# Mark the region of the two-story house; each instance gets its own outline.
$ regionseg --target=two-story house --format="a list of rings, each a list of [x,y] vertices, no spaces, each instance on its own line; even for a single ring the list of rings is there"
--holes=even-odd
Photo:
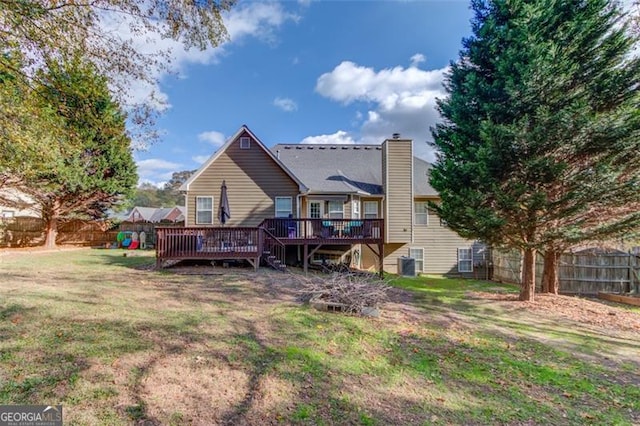
[[[348,259],[354,267],[396,273],[400,256],[414,258],[417,272],[423,273],[471,275],[480,252],[476,243],[462,238],[448,228],[428,207],[428,201],[438,201],[438,195],[428,183],[429,163],[413,156],[412,141],[395,136],[379,145],[320,145],[280,144],[268,149],[246,126],[242,126],[181,188],[185,193],[186,217],[185,228],[191,239],[187,245],[190,252],[172,256],[168,247],[176,247],[176,240],[158,253],[161,258],[203,257],[208,258],[246,258],[256,265],[264,255],[288,263],[299,262],[306,267],[309,262],[316,262]],[[231,213],[223,227],[218,218],[223,181],[226,186],[227,205]],[[179,238],[174,227],[171,238]]]

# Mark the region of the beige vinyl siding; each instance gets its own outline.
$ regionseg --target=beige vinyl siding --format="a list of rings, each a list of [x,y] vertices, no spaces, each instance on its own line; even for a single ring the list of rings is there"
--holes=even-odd
[[[413,191],[413,171],[412,140],[386,140],[383,146],[383,187],[385,194],[386,242],[393,243],[408,243],[412,241]]]
[[[256,141],[251,140],[250,149],[240,149],[240,138],[238,138],[205,170],[191,183],[186,199],[187,207],[186,226],[195,226],[196,196],[214,196],[213,210],[214,216],[214,226],[221,226],[217,217],[222,180],[226,181],[231,216],[225,226],[256,226],[266,218],[275,217],[275,197],[292,197],[294,217],[297,211],[296,197],[299,192],[298,186],[260,146]],[[246,133],[240,136],[250,136]]]
[[[429,209],[429,225],[414,226],[414,241],[409,244],[385,244],[384,271],[390,273],[397,273],[397,261],[400,256],[409,256],[410,248],[422,248],[424,252],[424,268],[423,273],[434,274],[473,275],[458,272],[458,248],[474,248],[474,241],[465,239],[447,227],[440,225],[440,221],[435,212]],[[377,270],[376,256],[366,245],[362,245],[362,269]],[[416,201],[425,201],[428,199],[416,199]],[[474,261],[477,253],[474,249]]]
[[[361,200],[359,196],[352,195],[350,198],[349,203],[350,209],[350,213],[349,217],[352,218],[356,218],[356,213],[358,214],[357,218],[361,219],[363,215],[362,208]]]
[[[456,233],[447,227],[441,225],[441,222],[435,212],[429,209],[429,224],[425,226],[421,225],[414,228],[414,241],[412,246],[417,247],[424,247],[424,256],[425,260],[424,267],[424,272],[430,274],[458,274],[458,248],[472,248],[474,241],[468,240],[461,237]],[[426,199],[421,199],[418,201],[426,201]]]
[[[397,274],[397,259],[401,256],[408,256],[408,245],[400,243],[388,243],[384,245],[384,254],[383,267],[385,272]],[[362,269],[373,271],[377,271],[378,267],[378,262],[377,257],[369,247],[365,245],[361,245],[362,249],[361,258],[362,258],[361,265]]]

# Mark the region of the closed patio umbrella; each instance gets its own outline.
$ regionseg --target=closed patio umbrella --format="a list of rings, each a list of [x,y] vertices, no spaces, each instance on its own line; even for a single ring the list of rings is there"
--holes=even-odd
[[[227,193],[227,188],[226,183],[223,179],[223,182],[221,188],[220,200],[219,205],[218,217],[221,224],[224,225],[230,217],[230,211],[228,198]]]

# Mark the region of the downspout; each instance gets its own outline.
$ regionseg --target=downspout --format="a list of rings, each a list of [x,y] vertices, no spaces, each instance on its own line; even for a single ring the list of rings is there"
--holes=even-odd
[[[184,194],[185,215],[185,222],[184,227],[187,227],[188,221],[188,213],[189,215],[188,208],[188,191],[185,191]]]

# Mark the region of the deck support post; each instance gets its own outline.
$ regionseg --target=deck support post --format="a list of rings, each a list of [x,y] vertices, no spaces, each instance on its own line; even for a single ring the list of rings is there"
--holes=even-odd
[[[383,271],[384,265],[384,244],[379,242],[378,247],[379,268],[379,275],[381,279],[384,277],[384,269]]]
[[[304,250],[303,256],[304,260],[303,263],[304,273],[307,274],[308,270],[308,244],[304,244],[303,252]]]

